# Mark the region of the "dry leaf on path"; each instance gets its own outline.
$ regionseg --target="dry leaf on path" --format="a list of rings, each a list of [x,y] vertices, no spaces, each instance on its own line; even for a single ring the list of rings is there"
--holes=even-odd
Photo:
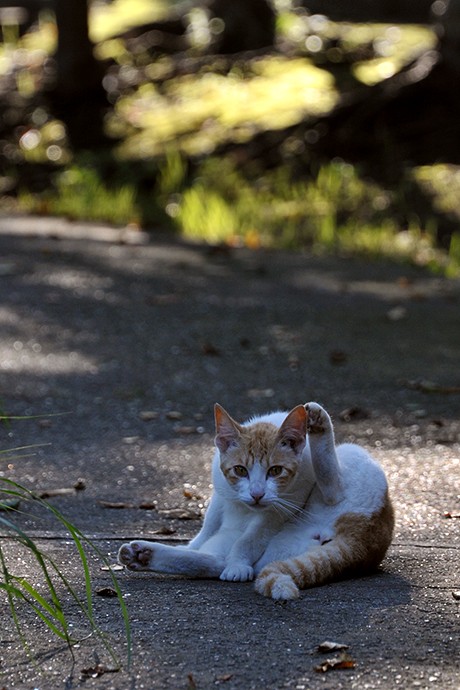
[[[201,514],[197,512],[180,508],[172,509],[166,509],[158,510],[158,514],[168,519],[189,520],[201,519]]]
[[[96,595],[106,598],[112,598],[117,597],[117,593],[113,588],[109,587],[104,587],[97,589],[95,592]]]
[[[107,673],[114,673],[120,670],[117,668],[110,668],[102,664],[96,664],[95,666],[80,670],[82,680],[90,678],[97,678]]]
[[[188,683],[187,688],[187,690],[197,690],[197,686],[192,673],[189,673],[187,676]]]
[[[125,509],[131,509],[137,507],[132,504],[130,504],[123,502],[116,502],[101,500],[98,501],[99,505],[103,508],[110,509],[118,509],[116,510]]]
[[[356,663],[348,654],[344,653],[340,655],[341,656],[326,659],[325,661],[318,665],[314,667],[314,670],[319,673],[325,673],[332,670],[347,670],[356,668]]]
[[[326,640],[320,644],[319,644],[317,648],[317,652],[322,653],[326,653],[345,650],[349,649],[349,645],[341,643]]]
[[[47,499],[53,497],[69,495],[74,495],[76,492],[76,486],[71,488],[61,488],[55,489],[43,490],[39,492],[34,492],[34,495],[41,499]]]

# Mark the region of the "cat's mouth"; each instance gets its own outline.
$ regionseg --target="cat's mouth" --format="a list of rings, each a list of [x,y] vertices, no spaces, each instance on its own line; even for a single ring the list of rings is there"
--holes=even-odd
[[[269,503],[265,501],[257,500],[254,499],[248,503],[248,506],[257,510],[262,510],[268,507]]]

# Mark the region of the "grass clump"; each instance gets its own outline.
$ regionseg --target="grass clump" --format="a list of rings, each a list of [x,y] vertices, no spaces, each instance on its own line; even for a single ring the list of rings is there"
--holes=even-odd
[[[54,190],[50,190],[38,196],[26,191],[22,191],[19,196],[19,203],[22,209],[29,212],[65,216],[71,219],[77,219],[87,221],[102,221],[117,225],[124,225],[130,222],[134,222],[138,219],[139,213],[136,203],[137,194],[134,185],[127,183],[117,183],[110,185],[103,180],[96,168],[78,165],[74,165],[56,174]]]
[[[389,191],[359,174],[357,167],[340,160],[335,160],[300,178],[292,162],[272,170],[259,171],[255,162],[240,169],[230,156],[210,157],[195,165],[193,171],[179,151],[170,148],[159,162],[132,165],[127,161],[117,161],[114,175],[107,174],[108,165],[93,165],[91,160],[84,160],[57,174],[54,189],[39,196],[23,192],[19,201],[23,210],[89,221],[103,221],[118,225],[133,223],[147,227],[163,226],[190,240],[215,244],[244,245],[255,249],[260,247],[342,253],[409,261],[451,276],[460,274],[460,253],[458,237],[453,236],[449,252],[437,248],[435,220],[423,226],[410,209],[410,185],[423,184],[435,198],[435,207],[445,212],[455,212],[452,191],[444,195],[439,185],[446,180],[446,170],[421,168],[401,183],[399,190]],[[458,172],[451,172],[449,189],[458,182]]]
[[[409,260],[418,263],[429,263],[438,258],[433,230],[420,227],[415,220],[403,230],[397,220],[396,206],[402,203],[400,199],[370,181],[360,177],[355,167],[338,160],[321,167],[316,175],[301,180],[295,179],[295,173],[285,168],[248,179],[237,170],[229,160],[210,160],[203,164],[195,180],[180,196],[179,202],[174,204],[174,219],[183,235],[192,240],[299,250],[305,249],[317,252],[334,252]]]
[[[108,637],[98,625],[94,609],[90,569],[89,552],[108,565],[107,560],[95,544],[90,540],[58,510],[45,500],[38,497],[22,484],[0,476],[0,526],[2,534],[0,545],[0,590],[6,597],[7,607],[3,615],[10,615],[24,648],[33,659],[34,650],[29,641],[27,631],[27,614],[24,610],[24,605],[43,626],[57,638],[65,642],[73,657],[73,646],[80,641],[73,633],[73,627],[65,610],[71,605],[78,610],[90,633],[97,637],[108,655],[116,671],[121,665]],[[79,565],[80,579],[84,584],[83,595],[75,588],[53,558],[38,546],[36,542],[19,526],[16,517],[24,512],[23,505],[29,509],[38,506],[51,514],[58,527],[65,529],[74,548],[74,558]],[[116,593],[124,626],[128,649],[128,666],[131,653],[131,633],[128,613],[116,578],[109,569],[113,588]],[[11,553],[16,555],[25,552],[25,562],[32,567],[37,567],[41,577],[40,583],[13,568]],[[0,451],[5,459],[12,460],[10,452]],[[8,550],[8,541],[13,548]],[[30,516],[34,512],[26,512]]]

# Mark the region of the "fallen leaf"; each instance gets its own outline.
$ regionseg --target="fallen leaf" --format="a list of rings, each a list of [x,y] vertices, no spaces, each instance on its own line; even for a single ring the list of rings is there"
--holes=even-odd
[[[109,587],[104,587],[97,589],[95,592],[96,595],[106,598],[112,598],[117,597],[117,593],[113,588]]]
[[[197,686],[193,676],[194,675],[190,673],[187,675],[188,683],[187,690],[197,690]]]
[[[405,381],[404,385],[408,388],[426,393],[456,394],[460,393],[460,385],[451,386],[439,384],[435,382],[428,380],[423,379],[421,380],[413,380]]]
[[[16,499],[5,499],[0,502],[0,511],[2,511],[15,510],[19,508],[20,503],[20,499],[14,498]]]
[[[75,487],[70,488],[63,488],[44,490],[33,494],[41,499],[45,499],[53,497],[69,495],[73,495],[76,491]]]
[[[321,673],[325,673],[332,670],[343,670],[354,669],[356,666],[356,662],[348,655],[344,653],[337,657],[327,659],[319,665],[314,667],[314,671]]]
[[[155,510],[156,508],[156,502],[154,501],[142,501],[138,506],[139,509],[146,510]]]
[[[180,508],[174,509],[166,509],[158,510],[158,514],[168,519],[190,520],[201,519],[201,514],[197,512]]]
[[[139,413],[139,417],[141,420],[146,422],[154,420],[158,418],[159,414],[159,413],[155,411],[145,410],[147,411],[142,411]]]
[[[215,681],[217,683],[226,682],[232,679],[233,678],[233,674],[229,674],[231,673],[227,674],[223,674],[218,676],[216,676]]]
[[[353,420],[362,420],[370,418],[370,413],[366,410],[357,406],[353,406],[346,409],[339,413],[339,417],[342,421],[349,422]]]
[[[166,414],[166,418],[172,420],[181,420],[183,416],[181,412],[173,410],[172,411],[168,411]]]
[[[317,650],[320,653],[328,653],[332,651],[341,651],[349,649],[349,646],[345,644],[329,641],[325,641],[318,645]]]
[[[74,489],[77,491],[81,491],[86,489],[86,484],[85,479],[79,477],[74,485]]]
[[[97,678],[107,673],[114,673],[120,670],[117,668],[112,668],[108,667],[103,664],[96,664],[95,666],[84,669],[81,670],[81,675],[82,679],[93,678]]]
[[[175,433],[185,435],[200,434],[204,433],[204,428],[201,426],[183,425],[185,426],[176,426],[174,429]]]
[[[188,484],[184,485],[183,493],[184,497],[190,500],[201,500],[203,497],[198,493],[197,488],[196,486]]]
[[[450,512],[445,512],[442,516],[446,519],[456,519],[460,518],[460,514],[453,514]]]
[[[402,306],[396,306],[389,310],[386,315],[390,321],[399,321],[405,319],[407,316],[407,309]]]
[[[123,571],[125,567],[120,564],[116,563],[108,565],[102,565],[100,568],[101,571],[110,571],[112,572]]]
[[[452,594],[453,598],[456,600],[460,600],[460,591],[453,591]]]
[[[49,419],[41,419],[37,421],[38,426],[44,429],[53,427],[52,426],[52,421]]]
[[[201,345],[201,350],[204,355],[211,356],[220,356],[221,354],[220,350],[210,342],[206,342]]]
[[[329,353],[329,360],[331,364],[338,365],[342,364],[346,362],[348,357],[346,353],[342,351],[338,350],[334,350]]]
[[[412,279],[404,275],[397,278],[396,282],[399,286],[403,288],[407,288],[411,286],[413,282],[413,280]]]
[[[115,502],[100,500],[98,501],[99,505],[103,508],[112,509],[131,509],[136,507],[132,504],[130,504],[123,502]]]
[[[167,536],[172,535],[176,533],[175,529],[164,526],[162,526],[157,530],[153,531],[153,534]]]

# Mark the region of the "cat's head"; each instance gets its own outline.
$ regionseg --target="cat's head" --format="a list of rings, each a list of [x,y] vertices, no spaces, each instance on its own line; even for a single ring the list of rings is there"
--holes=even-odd
[[[220,454],[220,467],[234,498],[257,509],[287,501],[299,470],[302,454],[306,441],[306,429],[307,415],[304,407],[300,405],[291,410],[279,428],[273,424],[265,421],[256,421],[247,425],[239,425],[220,405],[215,404],[215,421],[216,429],[215,444]]]

